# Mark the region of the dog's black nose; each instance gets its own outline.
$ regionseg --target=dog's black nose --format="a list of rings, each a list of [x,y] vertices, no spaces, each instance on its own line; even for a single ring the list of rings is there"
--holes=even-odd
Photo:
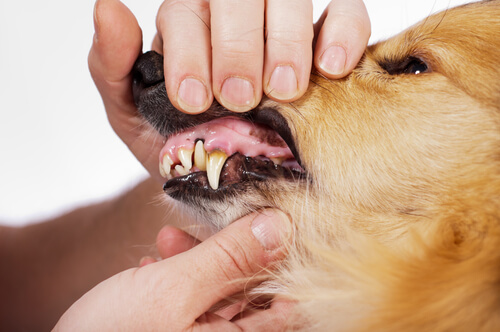
[[[142,54],[136,61],[132,70],[133,84],[133,92],[134,100],[137,105],[142,90],[149,87],[156,85],[164,81],[163,60],[163,56],[153,51],[149,51],[149,52]]]

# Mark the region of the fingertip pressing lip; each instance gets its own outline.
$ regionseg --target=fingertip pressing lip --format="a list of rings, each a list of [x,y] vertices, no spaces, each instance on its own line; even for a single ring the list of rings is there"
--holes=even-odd
[[[294,98],[298,93],[298,85],[297,76],[293,67],[289,65],[278,65],[274,70],[269,81],[268,88],[268,96],[281,100],[289,100]]]
[[[252,83],[247,79],[239,77],[228,77],[224,82],[221,89],[221,103],[227,108],[237,112],[244,112],[252,109],[255,103],[255,98],[254,87]]]
[[[199,79],[193,78],[188,77],[182,81],[179,87],[177,97],[178,95],[177,101],[180,107],[184,110],[190,113],[200,113],[207,106],[208,98],[208,94],[206,86]]]

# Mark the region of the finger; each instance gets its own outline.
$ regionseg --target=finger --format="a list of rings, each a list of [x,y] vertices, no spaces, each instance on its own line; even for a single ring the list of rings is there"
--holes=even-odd
[[[355,67],[363,54],[368,42],[371,33],[370,22],[366,8],[362,0],[332,0],[328,6],[323,16],[324,20],[320,30],[315,48],[314,62],[317,69],[324,75],[330,78],[340,78],[345,76],[351,72]]]
[[[290,238],[291,226],[289,219],[283,212],[268,209],[262,212],[247,216],[237,221],[189,251],[170,258],[170,264],[178,264],[177,260],[183,262],[176,271],[180,275],[191,275],[180,286],[179,294],[184,294],[188,300],[196,297],[196,301],[189,301],[186,305],[190,308],[184,312],[191,316],[185,318],[194,320],[219,301],[239,291],[244,290],[249,281],[265,267],[275,260],[283,258],[284,254],[283,243]]]
[[[157,237],[156,242],[157,249],[162,259],[165,259],[186,251],[194,247],[200,243],[200,241],[181,230],[177,228],[171,226],[167,226],[161,229]]]
[[[213,313],[208,312],[200,316],[196,321],[192,329],[192,330],[197,332],[200,331],[242,331],[239,327],[228,320],[217,315]]]
[[[312,1],[296,0],[268,0],[266,8],[266,35],[264,77],[264,91],[271,98],[278,101],[292,101],[303,95],[308,86],[312,62],[313,18]]]
[[[142,45],[142,35],[136,19],[127,7],[117,0],[97,0],[95,4],[94,17],[95,33],[92,46],[88,58],[89,70],[100,92],[106,107],[113,113],[125,112],[129,115],[135,115],[136,111],[131,92],[131,78],[130,73],[134,63],[141,51]]]
[[[223,0],[211,0],[210,4],[211,18],[211,32],[213,64],[212,63],[213,86],[214,95],[221,104],[227,108],[236,112],[244,112],[253,108],[259,103],[262,96],[262,83],[264,40],[263,36],[264,18],[264,0],[245,1]]]
[[[147,265],[150,264],[157,262],[157,260],[152,257],[148,256],[144,256],[146,257],[142,257],[139,263],[139,267],[142,267]]]
[[[160,34],[158,33],[156,33],[152,43],[151,51],[152,50],[160,54],[163,54],[163,42]]]
[[[248,314],[244,314],[241,318],[235,317],[237,318],[232,321],[243,330],[252,330],[259,331],[263,330],[271,332],[274,331],[282,331],[287,330],[287,323],[294,306],[293,302],[281,300],[278,300],[273,302],[270,308],[265,310],[256,310],[252,311]]]
[[[174,0],[166,0],[160,8],[157,19],[158,34],[154,41],[154,48],[162,47],[164,58],[165,79],[166,87],[169,98],[175,107],[188,113],[196,114],[204,111],[211,105],[213,98],[211,84],[211,56],[210,33],[210,14],[208,1],[204,0],[178,1]]]
[[[88,59],[89,70],[100,93],[104,103],[109,121],[113,129],[151,174],[161,179],[158,169],[158,155],[162,145],[162,139],[157,135],[143,135],[143,120],[138,115],[131,91],[132,79],[130,73],[134,63],[142,49],[142,33],[134,16],[127,7],[117,0],[98,0],[95,5],[94,14],[94,22],[96,31]]]

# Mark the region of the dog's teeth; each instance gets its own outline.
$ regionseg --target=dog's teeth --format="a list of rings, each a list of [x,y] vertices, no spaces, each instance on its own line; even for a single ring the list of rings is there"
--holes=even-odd
[[[180,165],[176,165],[175,168],[175,170],[180,174],[178,175],[183,176],[189,174],[189,170],[184,168],[184,167]]]
[[[270,158],[270,159],[274,164],[278,165],[282,165],[284,159],[282,158]]]
[[[163,162],[164,168],[167,164],[170,168],[173,164],[173,161],[172,160],[168,154],[167,152],[163,157],[162,164]]]
[[[186,149],[180,148],[178,151],[178,157],[180,161],[184,167],[186,171],[189,171],[192,167],[192,161],[193,149]]]
[[[168,174],[170,174],[171,168],[171,166],[173,163],[171,159],[168,154],[165,154],[163,158],[162,162],[160,162],[159,167],[160,173],[162,177],[167,178],[168,178]]]
[[[159,166],[159,170],[162,177],[165,178],[167,177],[167,173],[165,173],[163,166],[163,165],[160,161]]]
[[[215,150],[208,155],[207,171],[207,175],[210,186],[215,190],[218,189],[219,183],[220,174],[223,166],[228,156],[223,151]]]
[[[194,156],[194,164],[198,169],[202,171],[206,171],[206,151],[204,148],[203,142],[200,140],[196,143],[195,147]]]

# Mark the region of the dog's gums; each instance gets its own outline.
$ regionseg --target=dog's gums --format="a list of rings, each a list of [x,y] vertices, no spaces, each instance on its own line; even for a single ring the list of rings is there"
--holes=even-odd
[[[248,168],[259,160],[261,165],[270,163],[264,161],[271,161],[276,165],[299,173],[303,171],[294,158],[292,153],[283,140],[275,131],[263,125],[241,120],[235,117],[224,117],[215,119],[170,136],[160,154],[160,173],[167,179],[186,175],[193,172],[205,172],[211,188],[216,191],[219,187],[219,180],[221,172],[228,159],[229,165],[225,165],[224,184],[234,184],[236,177],[234,173],[240,166],[247,173],[253,171]],[[256,160],[251,163],[238,163],[239,167],[235,167],[232,158],[237,153]],[[232,169],[231,182],[227,178],[228,169]],[[260,171],[268,174],[267,167]]]
[[[191,115],[177,111],[168,100],[163,79],[163,57],[153,52],[140,56],[133,71],[135,101],[146,125],[154,128],[167,141],[160,155],[160,171],[168,180],[164,186],[165,193],[217,232],[243,215],[267,207],[276,207],[290,215],[295,230],[292,244],[287,249],[288,256],[271,279],[246,292],[245,301],[261,295],[281,296],[296,303],[295,315],[290,318],[290,330],[349,331],[500,331],[500,0],[490,0],[471,3],[433,15],[394,37],[368,47],[362,59],[351,75],[339,80],[328,80],[313,71],[306,95],[292,103],[278,103],[266,98],[249,113],[232,113],[215,102],[203,114]]]

